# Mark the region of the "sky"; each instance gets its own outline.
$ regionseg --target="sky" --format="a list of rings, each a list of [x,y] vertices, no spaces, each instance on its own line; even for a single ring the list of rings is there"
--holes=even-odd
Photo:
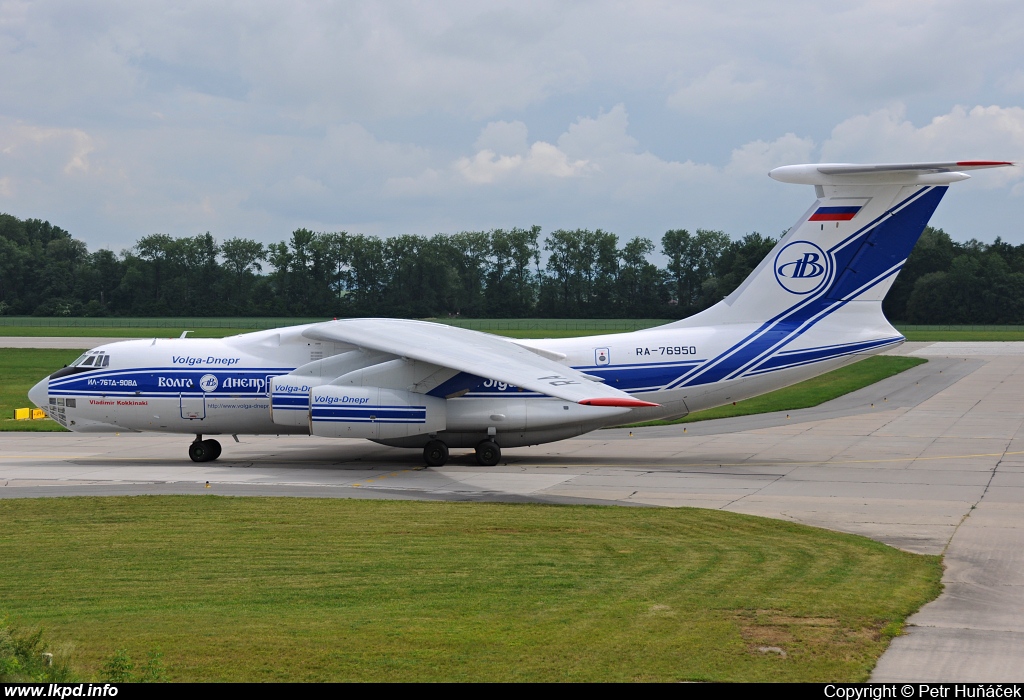
[[[296,228],[380,235],[449,233],[511,227],[592,228],[659,241],[666,229],[720,229],[736,238],[750,232],[779,235],[814,201],[812,188],[773,182],[766,173],[775,166],[807,162],[884,162],[983,159],[1024,161],[1024,4],[1016,0],[717,1],[381,2],[216,2],[0,0],[0,212],[52,221],[95,248],[121,250],[152,233],[282,241]],[[932,221],[957,239],[1024,243],[1024,167],[976,172],[971,180],[953,186]]]

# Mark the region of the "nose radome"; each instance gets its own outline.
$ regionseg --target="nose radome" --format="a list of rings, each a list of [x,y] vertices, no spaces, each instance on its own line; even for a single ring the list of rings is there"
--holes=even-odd
[[[40,381],[29,390],[28,397],[30,401],[40,408],[48,408],[48,386],[49,378],[47,377]]]

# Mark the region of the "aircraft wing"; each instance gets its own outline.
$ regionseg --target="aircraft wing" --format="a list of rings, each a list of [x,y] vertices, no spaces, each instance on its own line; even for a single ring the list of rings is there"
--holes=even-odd
[[[580,372],[497,336],[441,324],[399,319],[348,319],[312,325],[303,332],[304,336],[313,340],[340,343],[433,364],[585,405],[638,408],[659,405],[637,399],[624,392],[594,380]]]

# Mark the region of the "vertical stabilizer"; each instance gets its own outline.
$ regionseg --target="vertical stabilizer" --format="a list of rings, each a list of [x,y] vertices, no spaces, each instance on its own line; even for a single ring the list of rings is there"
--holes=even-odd
[[[718,304],[696,315],[666,326],[672,328],[718,327],[729,323],[748,327],[742,339],[687,378],[687,384],[706,383],[753,375],[836,357],[875,351],[904,340],[882,315],[881,303],[950,184],[970,177],[959,170],[1012,164],[975,161],[971,162],[888,165],[858,165],[836,164],[786,166],[769,173],[779,181],[813,185],[818,198],[739,288]]]
[[[1002,162],[966,161],[955,163],[872,165],[827,164],[788,166],[775,169],[769,174],[779,181],[814,185],[817,199],[738,289],[712,308],[672,325],[681,326],[766,322],[803,325],[829,315],[854,302],[872,302],[878,307],[920,236],[950,183],[969,178],[962,170],[1011,164]]]

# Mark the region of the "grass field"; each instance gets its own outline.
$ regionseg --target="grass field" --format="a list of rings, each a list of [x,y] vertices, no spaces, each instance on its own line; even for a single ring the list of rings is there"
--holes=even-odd
[[[848,366],[782,389],[732,404],[692,413],[675,421],[653,421],[637,424],[632,427],[676,424],[773,412],[795,410],[812,407],[872,384],[926,362],[923,358],[896,356],[874,356]]]
[[[44,627],[49,641],[74,643],[73,661],[82,677],[91,678],[116,649],[125,648],[134,660],[161,650],[171,680],[193,681],[863,681],[907,616],[940,592],[941,559],[909,554],[867,539],[783,522],[708,510],[183,496],[0,500],[0,601],[14,624]]]
[[[0,336],[81,337],[177,337],[189,329],[191,337],[213,338],[264,329],[329,320],[325,318],[154,318],[0,317]],[[465,328],[519,338],[566,337],[634,331],[669,323],[669,319],[483,319],[442,318],[429,320]],[[1016,325],[999,326],[987,325],[910,325],[897,323],[896,327],[909,341],[1024,341],[1024,326]]]

